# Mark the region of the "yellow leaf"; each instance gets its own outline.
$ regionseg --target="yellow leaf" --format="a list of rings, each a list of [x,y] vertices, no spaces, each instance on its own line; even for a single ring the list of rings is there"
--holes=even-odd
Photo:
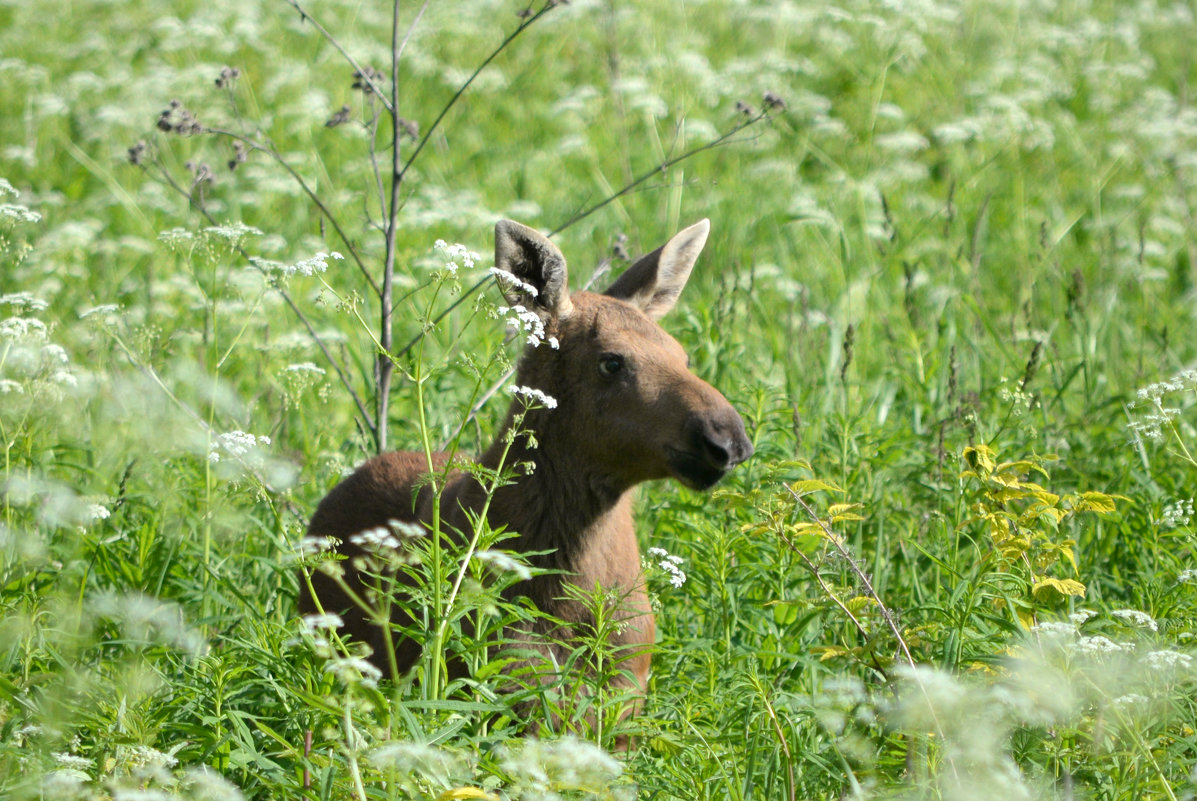
[[[1111,513],[1116,511],[1115,498],[1117,497],[1094,491],[1087,491],[1080,494],[1080,498],[1075,507],[1077,511],[1092,511],[1100,513]]]
[[[858,503],[840,503],[838,504],[833,504],[828,507],[827,514],[832,517],[842,514],[845,514],[854,510],[862,508],[862,504]]]
[[[437,801],[460,801],[464,799],[483,799],[486,801],[499,801],[499,797],[476,787],[460,787],[444,791],[437,796]]]
[[[802,496],[818,491],[844,492],[845,491],[833,484],[817,479],[798,480],[789,485],[790,489],[796,494]]]
[[[980,445],[970,446],[965,448],[962,454],[964,461],[973,469],[988,474],[994,471],[996,464],[993,451],[987,445],[981,444]]]
[[[1063,597],[1072,596],[1084,596],[1086,591],[1085,585],[1078,581],[1070,579],[1044,578],[1034,584],[1032,590],[1033,597],[1037,600],[1051,600],[1055,594]]]

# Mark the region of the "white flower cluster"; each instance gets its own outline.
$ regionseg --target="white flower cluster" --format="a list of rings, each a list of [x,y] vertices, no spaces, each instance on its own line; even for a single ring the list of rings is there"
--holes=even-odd
[[[686,580],[686,575],[680,566],[684,561],[682,557],[670,554],[664,549],[657,547],[649,547],[648,552],[650,559],[656,559],[656,565],[668,575],[670,584],[676,588],[682,587]]]
[[[1077,627],[1072,623],[1068,623],[1060,621],[1046,621],[1037,624],[1031,628],[1032,633],[1048,636],[1069,637],[1077,635]]]
[[[313,614],[305,615],[302,619],[302,624],[305,630],[313,635],[323,630],[331,630],[341,628],[344,624],[343,619],[338,615],[334,613],[324,613],[322,614]]]
[[[222,453],[226,456],[238,459],[244,458],[257,449],[271,444],[271,439],[267,436],[258,436],[239,430],[235,430],[217,436],[215,440],[211,445],[208,456],[209,463],[217,463],[221,461]]]
[[[506,552],[491,550],[482,550],[474,553],[474,558],[496,570],[513,574],[520,580],[529,580],[532,576],[531,571],[526,563]]]
[[[25,206],[18,204],[0,203],[0,219],[7,219],[22,223],[36,223],[42,219],[41,214],[32,210]]]
[[[534,286],[523,281],[514,274],[510,272],[497,267],[492,267],[489,271],[491,275],[495,277],[504,292],[509,292],[513,289],[516,289],[532,298],[538,297],[539,293],[538,289]]]
[[[392,551],[400,548],[403,541],[423,536],[425,532],[424,528],[418,524],[391,519],[387,525],[364,530],[349,537],[349,542],[371,552]]]
[[[1146,665],[1154,670],[1162,671],[1176,669],[1188,670],[1192,665],[1192,659],[1189,655],[1170,650],[1157,650],[1147,654],[1145,658]]]
[[[547,409],[553,409],[557,407],[557,400],[551,396],[538,389],[530,387],[517,385],[513,385],[508,389],[512,394],[528,398],[532,402],[540,405]]]
[[[0,305],[11,305],[15,310],[31,312],[38,312],[46,310],[49,306],[48,302],[34,296],[28,292],[19,292],[0,295]]]
[[[309,258],[290,265],[278,265],[279,272],[285,276],[301,275],[306,276],[312,276],[318,273],[324,273],[327,269],[327,263],[329,259],[340,260],[344,258],[339,252],[334,251],[330,253],[320,252]]]
[[[322,376],[327,373],[324,369],[310,362],[304,362],[288,365],[283,371],[287,373],[292,373],[300,375]]]
[[[1116,643],[1104,636],[1099,635],[1082,637],[1077,642],[1075,647],[1077,652],[1084,654],[1106,654],[1119,653],[1129,649],[1127,647]]]
[[[1119,610],[1114,610],[1111,614],[1123,621],[1128,625],[1140,628],[1146,628],[1153,632],[1158,631],[1158,626],[1156,621],[1149,615],[1141,611],[1132,609],[1123,609]]]
[[[470,250],[466,246],[459,243],[450,244],[438,239],[434,244],[434,248],[441,254],[444,259],[443,267],[449,274],[456,275],[459,269],[473,270],[480,257],[478,254]]]
[[[509,328],[518,333],[522,333],[526,335],[527,344],[533,347],[539,346],[542,342],[546,342],[554,349],[559,349],[559,342],[555,336],[546,337],[543,319],[534,311],[528,309],[522,305],[517,304],[513,306],[503,306],[498,308],[499,316],[512,315],[505,318]]]
[[[1164,405],[1163,399],[1167,394],[1197,390],[1197,370],[1184,370],[1168,381],[1154,383],[1139,389],[1135,400],[1127,405],[1131,409],[1146,407],[1140,419],[1132,419],[1128,426],[1137,439],[1140,436],[1157,441],[1163,438],[1163,429],[1181,414],[1179,408]]]
[[[239,222],[205,228],[204,233],[213,238],[222,239],[234,244],[239,242],[247,236],[260,236],[264,233],[256,228]]]
[[[368,687],[376,687],[378,682],[382,677],[382,671],[364,659],[357,657],[337,657],[330,660],[325,666],[324,670],[334,675],[346,685],[360,685]]]
[[[1186,500],[1179,500],[1165,507],[1159,525],[1165,530],[1188,526],[1194,513],[1194,501],[1192,497]]]

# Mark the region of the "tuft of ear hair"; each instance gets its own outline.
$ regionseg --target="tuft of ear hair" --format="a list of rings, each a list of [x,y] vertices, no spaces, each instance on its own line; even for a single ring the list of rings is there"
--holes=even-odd
[[[708,219],[703,219],[679,232],[660,248],[640,258],[619,277],[604,294],[624,300],[638,307],[653,320],[659,319],[672,309],[687,281],[708,237],[710,224]]]
[[[500,287],[510,305],[521,305],[535,312],[546,321],[567,316],[572,309],[569,293],[566,261],[560,250],[546,237],[534,229],[515,221],[503,219],[495,225],[495,265],[497,269],[511,275],[515,280],[499,278]]]

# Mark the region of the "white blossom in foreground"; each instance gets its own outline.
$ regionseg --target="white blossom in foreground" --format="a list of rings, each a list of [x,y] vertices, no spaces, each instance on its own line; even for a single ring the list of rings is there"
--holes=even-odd
[[[439,239],[434,243],[434,247],[444,258],[443,268],[449,273],[455,275],[461,268],[472,270],[480,258],[478,254],[470,250],[466,246],[459,243],[450,244]]]
[[[337,657],[329,661],[325,666],[325,672],[331,673],[348,686],[358,684],[369,687],[376,687],[378,682],[382,677],[382,672],[376,667],[364,659],[357,657]]]
[[[514,574],[519,580],[526,580],[531,578],[532,574],[527,564],[507,553],[501,551],[487,550],[482,550],[474,553],[474,558],[487,565],[499,571]]]
[[[526,335],[526,342],[533,347],[539,346],[542,342],[546,342],[554,349],[559,349],[559,340],[554,336],[546,336],[543,319],[535,312],[518,304],[510,307],[504,306],[497,309],[500,315],[512,315],[505,317],[506,324],[514,333]]]
[[[1140,628],[1146,628],[1153,632],[1158,631],[1158,626],[1155,620],[1149,615],[1138,610],[1128,609],[1122,609],[1120,610],[1114,610],[1111,614],[1129,625]]]
[[[557,400],[540,390],[530,387],[518,385],[513,385],[510,389],[511,393],[517,396],[522,396],[527,398],[531,401],[547,409],[553,409],[557,407]]]
[[[217,436],[211,445],[208,456],[209,462],[216,463],[221,461],[222,455],[238,459],[248,456],[255,450],[271,444],[271,439],[267,436],[258,436],[239,430],[235,430]]]
[[[341,628],[344,624],[343,619],[338,615],[334,613],[325,613],[321,614],[313,614],[305,615],[302,619],[302,623],[305,630],[313,634],[323,630],[329,630]]]
[[[680,566],[684,561],[682,557],[670,554],[664,549],[657,547],[649,547],[648,552],[649,557],[656,560],[656,565],[669,576],[669,583],[676,588],[683,586],[686,580],[686,575]]]

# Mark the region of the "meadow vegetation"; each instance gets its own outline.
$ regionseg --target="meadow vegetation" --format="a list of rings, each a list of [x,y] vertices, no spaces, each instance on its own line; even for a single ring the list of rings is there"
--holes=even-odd
[[[1197,416],[1197,124],[1194,8],[1188,2],[1091,0],[693,0],[687,3],[585,0],[543,7],[499,0],[401,4],[345,0],[0,2],[0,798],[233,798],[1190,799],[1197,795],[1197,564],[1194,559]],[[632,257],[705,216],[713,232],[678,308],[662,323],[689,351],[694,369],[742,412],[757,453],[708,495],[662,481],[640,491],[638,524],[659,631],[646,707],[629,721],[603,679],[620,669],[600,635],[575,655],[596,677],[512,686],[489,648],[506,622],[532,613],[498,594],[528,568],[503,550],[506,533],[479,529],[469,551],[425,542],[413,573],[444,616],[414,677],[385,677],[332,635],[328,619],[297,617],[299,583],[324,561],[303,530],[319,498],[377,447],[476,451],[488,443],[510,398],[502,382],[522,343],[504,339],[507,311],[489,273],[492,225],[506,216],[555,234],[576,286],[607,284]],[[400,34],[398,151],[404,174],[390,232],[392,30]],[[392,262],[393,333],[382,334],[379,292]],[[474,680],[449,679],[442,650],[470,661]],[[529,704],[550,721],[535,739],[520,734]]]

